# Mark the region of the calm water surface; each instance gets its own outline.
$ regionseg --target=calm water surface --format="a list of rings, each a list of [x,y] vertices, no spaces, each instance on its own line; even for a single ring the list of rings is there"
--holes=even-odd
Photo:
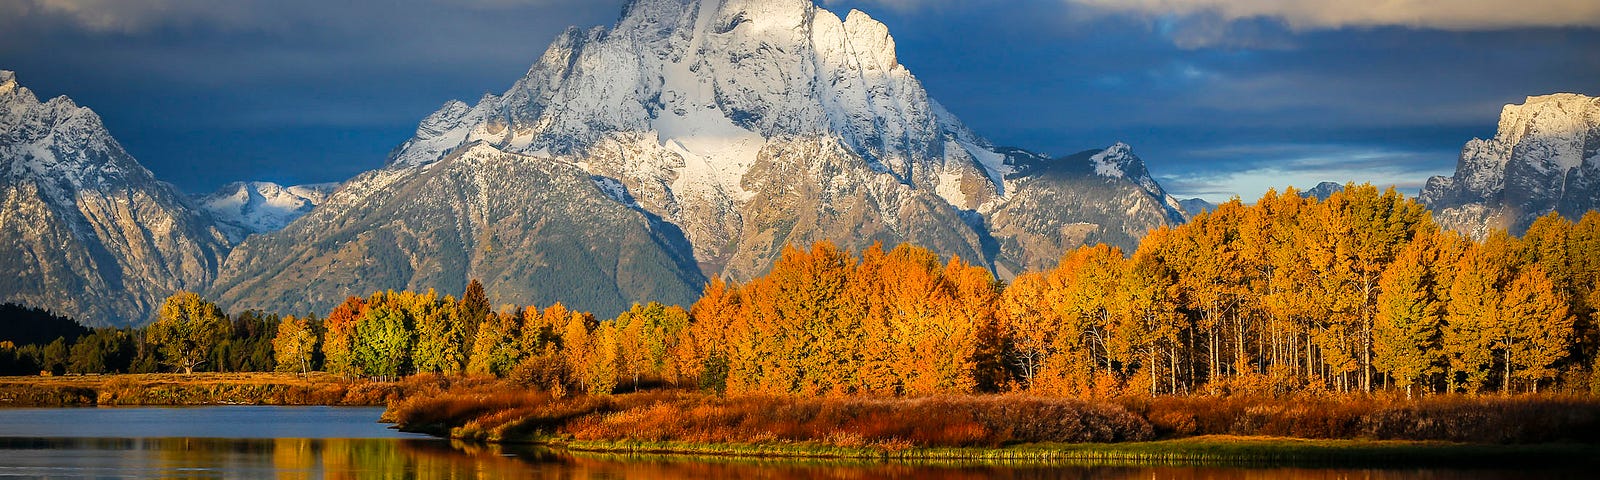
[[[1393,470],[1182,467],[1112,467],[948,464],[924,465],[873,462],[791,461],[571,454],[536,448],[507,449],[445,441],[396,432],[376,422],[382,409],[309,407],[210,407],[190,408],[0,409],[0,477],[383,479],[417,478],[656,479],[750,478],[779,480],[820,478],[862,480],[902,478],[929,479],[1272,479],[1484,479],[1595,478],[1594,472],[1568,468],[1501,470],[1403,469]]]

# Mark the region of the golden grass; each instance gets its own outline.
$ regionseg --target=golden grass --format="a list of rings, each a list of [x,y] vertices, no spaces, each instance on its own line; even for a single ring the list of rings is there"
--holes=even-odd
[[[265,405],[325,405],[378,406],[399,398],[406,384],[397,382],[375,382],[348,379],[321,373],[305,375],[289,373],[197,373],[193,374],[150,374],[0,377],[0,407],[48,407],[104,405],[215,405],[238,404]]]

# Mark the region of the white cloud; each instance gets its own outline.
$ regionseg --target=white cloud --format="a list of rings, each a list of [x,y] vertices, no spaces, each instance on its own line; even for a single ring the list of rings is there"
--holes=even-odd
[[[297,24],[335,22],[339,19],[323,17],[329,9],[322,0],[6,0],[0,7],[0,13],[15,13],[17,17],[29,15],[62,19],[83,30],[100,33],[141,33],[155,28],[200,26],[222,30],[270,30]],[[497,10],[582,4],[594,0],[411,0],[395,2],[372,2],[341,5],[339,11],[359,15],[365,10],[384,9],[388,11],[432,4],[436,9]]]
[[[1212,16],[1229,21],[1269,18],[1279,20],[1296,30],[1336,29],[1354,27],[1398,26],[1448,30],[1494,30],[1531,27],[1600,27],[1600,0],[1523,0],[1515,2],[1500,0],[1156,0],[1061,0],[1068,3],[1106,12],[1133,14],[1154,17],[1177,16]]]
[[[1189,155],[1201,159],[1209,158],[1229,168],[1165,176],[1159,179],[1173,195],[1181,198],[1200,197],[1217,204],[1237,195],[1247,202],[1252,202],[1270,189],[1281,191],[1290,185],[1302,190],[1316,186],[1320,182],[1369,182],[1381,188],[1393,186],[1407,195],[1416,195],[1427,179],[1435,175],[1451,175],[1452,169],[1435,161],[1435,154],[1370,147],[1327,145],[1272,144],[1268,145],[1238,145],[1191,151]]]

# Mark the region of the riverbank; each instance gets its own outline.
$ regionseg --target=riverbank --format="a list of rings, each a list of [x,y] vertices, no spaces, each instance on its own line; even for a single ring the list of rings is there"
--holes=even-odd
[[[0,408],[43,407],[239,405],[317,405],[340,406],[382,406],[401,397],[406,388],[402,383],[353,380],[322,373],[304,375],[291,373],[198,373],[194,374],[145,374],[0,377]]]
[[[1306,397],[1281,399],[1236,397],[1129,398],[1095,401],[1010,395],[955,396],[906,399],[759,397],[727,397],[672,390],[604,396],[554,397],[545,393],[484,385],[481,389],[454,390],[392,403],[384,416],[403,430],[474,442],[543,445],[581,452],[793,458],[833,458],[909,460],[1176,463],[1356,464],[1361,465],[1536,465],[1542,462],[1587,463],[1600,458],[1596,427],[1600,422],[1600,402],[1582,396],[1457,396],[1412,400],[1376,397]]]

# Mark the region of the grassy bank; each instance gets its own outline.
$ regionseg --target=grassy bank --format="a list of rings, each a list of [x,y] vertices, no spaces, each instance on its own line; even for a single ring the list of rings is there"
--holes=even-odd
[[[1308,397],[1290,398],[1198,397],[1093,401],[1008,395],[960,396],[902,399],[754,397],[722,397],[682,391],[659,391],[609,396],[554,397],[544,393],[488,383],[392,403],[384,416],[405,430],[479,442],[545,444],[583,452],[769,457],[1126,463],[1232,463],[1390,465],[1494,465],[1589,462],[1600,458],[1600,402],[1582,396],[1453,396],[1411,400],[1383,397]]]
[[[380,406],[401,397],[408,385],[402,383],[350,380],[326,374],[303,375],[288,373],[197,373],[191,375],[169,374],[94,375],[45,377],[0,377],[0,407],[29,407],[218,405],[301,405]]]

